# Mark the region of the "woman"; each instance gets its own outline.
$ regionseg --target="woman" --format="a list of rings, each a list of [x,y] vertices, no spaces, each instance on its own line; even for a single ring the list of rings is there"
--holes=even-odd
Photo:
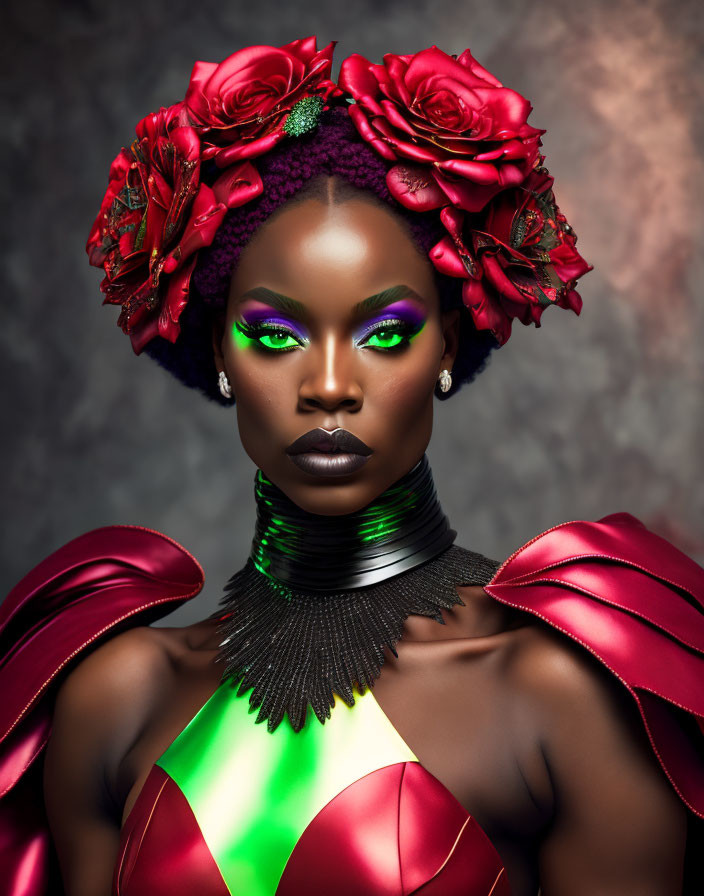
[[[435,48],[372,65],[356,54],[343,62],[337,85],[329,79],[332,51],[309,38],[278,48],[248,47],[219,64],[196,63],[184,101],[140,121],[135,142],[112,163],[109,187],[87,245],[91,262],[104,267],[106,301],[122,305],[119,321],[137,354],[144,350],[186,383],[236,411],[240,439],[256,466],[257,517],[250,559],[228,584],[220,613],[185,628],[151,628],[146,624],[202,588],[202,570],[189,553],[162,534],[130,526],[94,530],[66,545],[29,573],[3,604],[6,709],[2,715],[4,875],[13,893],[122,894],[440,893],[445,894],[671,894],[694,891],[695,862],[684,871],[686,838],[704,812],[701,682],[704,576],[695,563],[626,514],[560,526],[538,536],[501,565],[460,547],[437,500],[427,459],[435,397],[447,398],[479,372],[491,350],[509,339],[512,319],[537,323],[548,304],[580,311],[576,280],[588,269],[556,204],[526,100],[501,85],[466,52],[456,59]]]

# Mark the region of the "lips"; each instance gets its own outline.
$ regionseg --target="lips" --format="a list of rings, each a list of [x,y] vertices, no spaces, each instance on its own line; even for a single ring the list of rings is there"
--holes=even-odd
[[[312,452],[331,454],[335,452],[360,455],[366,457],[372,454],[372,449],[350,432],[341,428],[337,428],[331,432],[319,427],[306,433],[297,439],[285,450],[288,455],[297,455]]]
[[[286,450],[293,463],[306,473],[314,476],[335,477],[350,475],[366,464],[372,452],[371,448],[351,433],[341,428],[329,432],[319,427],[306,433],[293,442]]]

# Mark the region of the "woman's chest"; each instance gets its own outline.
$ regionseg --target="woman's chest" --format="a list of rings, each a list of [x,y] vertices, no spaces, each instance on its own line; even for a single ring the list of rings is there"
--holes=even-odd
[[[198,693],[186,690],[137,745],[130,756],[134,782],[127,800],[114,891],[124,896],[168,892],[172,896],[198,888],[205,894],[225,892],[283,896],[300,892],[399,893],[424,892],[477,896],[508,891],[505,866],[492,843],[492,832],[506,830],[506,819],[525,815],[525,789],[511,757],[500,692],[483,682],[481,663],[469,663],[463,686],[452,693],[458,670],[436,656],[444,672],[434,667],[429,655],[424,680],[391,664],[370,692],[358,696],[352,708],[339,701],[324,726],[313,717],[298,734],[283,725],[273,732],[256,723],[245,698],[224,686],[201,698],[202,707],[185,727]],[[522,861],[509,849],[509,866]],[[477,698],[462,701],[463,689]]]

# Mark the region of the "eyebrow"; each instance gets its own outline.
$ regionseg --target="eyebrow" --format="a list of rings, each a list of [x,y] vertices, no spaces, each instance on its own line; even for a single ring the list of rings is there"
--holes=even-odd
[[[383,307],[404,298],[413,298],[425,305],[426,301],[420,295],[407,285],[399,284],[372,295],[355,304],[352,310],[354,314],[366,313]],[[300,317],[305,317],[308,312],[307,307],[301,302],[265,287],[256,287],[244,293],[240,299],[251,298],[264,302],[281,311],[288,312]]]

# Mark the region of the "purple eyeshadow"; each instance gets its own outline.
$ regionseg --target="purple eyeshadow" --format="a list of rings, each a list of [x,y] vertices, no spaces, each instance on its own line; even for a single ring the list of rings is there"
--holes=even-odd
[[[426,315],[416,302],[409,300],[400,300],[390,304],[379,310],[376,314],[365,321],[364,331],[384,320],[399,319],[403,321],[415,331],[420,330],[425,322]],[[307,341],[308,337],[305,331],[301,330],[295,321],[290,318],[281,316],[271,307],[261,305],[257,307],[250,307],[242,313],[242,318],[248,326],[264,322],[270,326],[281,326],[291,330],[295,335],[303,341]]]
[[[291,330],[302,340],[308,339],[305,332],[300,329],[293,320],[279,316],[264,308],[257,308],[255,309],[250,309],[242,313],[242,317],[246,324],[251,325],[263,322],[273,326],[281,326]]]
[[[409,300],[403,300],[393,303],[387,306],[367,322],[368,325],[372,325],[380,321],[394,317],[405,321],[415,328],[420,328],[425,321],[425,316],[416,303]]]

